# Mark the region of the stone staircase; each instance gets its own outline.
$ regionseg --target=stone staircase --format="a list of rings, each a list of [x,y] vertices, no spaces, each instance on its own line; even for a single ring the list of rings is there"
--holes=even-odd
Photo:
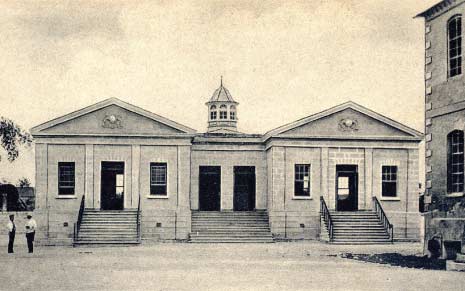
[[[256,210],[258,211],[235,212],[231,211],[215,212],[210,212],[196,211],[192,212],[192,230],[189,241],[193,243],[271,243],[273,240],[270,229],[268,215],[265,210]]]
[[[104,211],[91,209],[84,209],[82,216],[82,221],[76,237],[74,241],[74,245],[100,245],[123,244],[140,244],[140,239],[138,234],[137,209]]]
[[[386,229],[375,211],[364,211],[344,212],[330,211],[331,218],[333,223],[333,237],[332,241],[329,241],[329,236],[327,227],[322,216],[322,230],[321,239],[328,241],[333,244],[386,244],[391,243],[390,235],[387,229]]]

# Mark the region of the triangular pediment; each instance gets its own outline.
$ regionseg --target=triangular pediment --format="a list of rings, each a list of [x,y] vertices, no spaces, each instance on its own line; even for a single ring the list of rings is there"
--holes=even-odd
[[[422,140],[422,134],[417,131],[395,121],[370,110],[353,102],[348,102],[343,104],[280,127],[265,134],[265,139],[272,137],[303,138],[322,138],[353,139],[371,139],[376,138],[381,139],[418,140]]]
[[[34,136],[47,135],[94,135],[103,136],[107,135],[114,136],[136,136],[140,135],[155,136],[164,136],[194,134],[194,130],[170,120],[115,98],[111,98],[96,104],[66,115],[55,119],[35,127],[31,131]]]

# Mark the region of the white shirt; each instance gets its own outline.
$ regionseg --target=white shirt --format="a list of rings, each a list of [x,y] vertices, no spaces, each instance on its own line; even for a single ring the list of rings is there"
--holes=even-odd
[[[12,222],[13,221],[9,221],[7,225],[8,231],[11,232],[13,231],[14,226]]]
[[[26,233],[30,233],[35,232],[35,230],[37,227],[36,221],[32,218],[27,221],[25,226],[26,226]],[[28,229],[27,227],[28,225],[29,227]]]

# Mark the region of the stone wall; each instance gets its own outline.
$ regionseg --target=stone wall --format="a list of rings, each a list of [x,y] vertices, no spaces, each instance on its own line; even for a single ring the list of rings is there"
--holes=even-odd
[[[358,182],[358,209],[372,209],[372,196],[378,197],[387,215],[394,227],[396,240],[411,240],[418,241],[420,237],[420,215],[418,211],[419,188],[418,165],[418,149],[368,148],[357,147],[353,148],[334,147],[324,148],[314,147],[310,148],[285,146],[281,147],[273,146],[267,150],[269,186],[269,208],[271,229],[275,237],[291,239],[317,239],[319,235],[319,216],[320,196],[323,196],[330,210],[336,208],[336,165],[345,164],[357,165],[359,177]],[[311,197],[306,199],[293,197],[294,189],[294,165],[300,163],[311,164]],[[398,195],[394,198],[381,198],[381,165],[398,165]]]
[[[210,149],[203,147],[198,147],[192,151],[191,168],[191,179],[190,183],[191,187],[191,209],[196,210],[199,208],[199,166],[221,166],[221,210],[233,210],[234,174],[234,166],[255,166],[256,192],[256,209],[267,209],[267,176],[266,157],[263,150],[255,147],[251,148],[236,146],[225,146],[223,147],[213,147]]]
[[[143,240],[164,240],[187,239],[190,229],[190,207],[189,203],[190,179],[190,146],[178,145],[101,145],[46,144],[38,143],[36,147],[36,161],[37,207],[35,211],[38,227],[37,240],[43,244],[64,245],[72,244],[73,232],[73,227],[77,219],[82,196],[86,196],[86,208],[100,208],[100,174],[102,161],[124,161],[125,167],[125,208],[137,208],[140,194],[142,215],[141,226]],[[167,180],[167,196],[161,197],[154,197],[150,195],[150,162],[166,162],[168,171]],[[62,161],[75,162],[75,195],[58,196],[58,163]]]
[[[463,193],[448,193],[447,184],[447,154],[448,148],[447,135],[454,130],[465,130],[465,75],[463,63],[463,50],[462,54],[462,74],[450,77],[448,71],[448,22],[453,16],[465,13],[465,6],[463,2],[451,8],[426,19],[425,26],[425,88],[426,118],[425,122],[426,144],[426,185],[425,202],[429,213],[425,214],[425,238],[426,242],[435,236],[440,237],[442,241],[461,241],[464,247],[465,198]],[[462,18],[462,31],[464,26],[463,17]]]

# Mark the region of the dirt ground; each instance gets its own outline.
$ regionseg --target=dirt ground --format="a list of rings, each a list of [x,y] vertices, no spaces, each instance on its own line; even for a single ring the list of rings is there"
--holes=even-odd
[[[380,246],[336,246],[313,242],[282,242],[271,244],[206,244],[164,243],[131,247],[70,248],[62,247],[37,247],[35,254],[27,255],[25,247],[19,246],[15,249],[16,253],[12,255],[6,254],[6,246],[0,256],[0,290],[454,290],[461,290],[465,284],[465,277],[463,273],[432,270],[423,270],[365,262],[339,257],[344,253],[361,253],[365,254],[398,253],[406,255],[420,254],[421,244],[399,244]]]

